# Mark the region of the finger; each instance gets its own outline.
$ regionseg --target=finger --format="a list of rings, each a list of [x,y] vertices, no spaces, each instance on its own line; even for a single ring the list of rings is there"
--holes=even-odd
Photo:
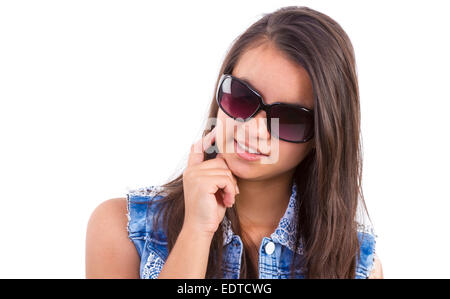
[[[235,202],[236,190],[233,182],[230,178],[229,176],[223,175],[212,175],[214,176],[209,176],[208,179],[214,180],[214,184],[210,185],[213,187],[208,191],[212,194],[214,194],[217,192],[221,189],[222,189],[223,193],[222,192],[223,198],[223,205],[227,207],[231,207],[234,203]]]
[[[190,166],[198,164],[204,161],[204,151],[211,146],[215,139],[216,135],[216,127],[214,127],[210,132],[200,139],[195,143],[191,145],[191,148],[188,160],[188,166]]]
[[[240,192],[238,186],[237,180],[235,176],[231,171],[232,170],[230,170],[232,178],[235,183],[236,192],[239,194]],[[225,159],[221,158],[215,158],[217,159],[213,159],[218,161],[218,163],[223,163],[223,165],[225,165],[227,169],[230,169],[228,165],[228,164]],[[221,160],[223,161],[220,161]]]
[[[235,187],[237,193],[239,194],[239,190],[237,187],[237,180],[233,174],[229,169],[217,168],[209,168],[207,169],[202,169],[197,171],[199,171],[199,175],[205,176],[218,175],[225,175],[229,177],[232,181]]]
[[[227,164],[224,159],[225,158],[220,158],[216,157],[216,158],[205,161],[202,164],[201,168],[207,169],[208,168],[220,168],[228,170],[229,168]]]
[[[231,175],[232,179],[235,183],[236,192],[239,194],[240,193],[236,177],[235,176],[231,171],[225,159],[221,158],[217,158],[212,160],[216,160],[216,164],[217,163],[223,167],[228,168],[226,169],[230,170]]]
[[[224,196],[224,193],[222,189],[219,189],[215,194],[216,199],[217,203],[218,204],[226,208],[227,208],[227,205],[226,207],[223,200]]]

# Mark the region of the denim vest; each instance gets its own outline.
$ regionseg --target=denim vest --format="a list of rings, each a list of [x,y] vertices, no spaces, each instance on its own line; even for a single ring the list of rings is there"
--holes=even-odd
[[[152,199],[158,199],[164,196],[164,190],[159,186],[150,186],[131,190],[127,193],[128,223],[127,227],[129,239],[134,243],[140,257],[140,278],[157,278],[168,256],[167,239],[164,231],[154,231],[152,225],[155,220],[153,217],[158,209],[158,204],[148,205]],[[296,197],[297,186],[294,181],[288,206],[275,231],[268,237],[263,237],[259,250],[259,260],[258,264],[259,278],[264,279],[290,278],[290,268],[294,252],[296,253],[294,278],[304,278],[304,268],[302,264],[303,247],[301,238],[295,251],[296,227],[299,206]],[[225,215],[221,224],[223,229],[223,237],[224,241],[222,270],[223,278],[239,278],[243,244],[240,236],[233,233],[230,222]],[[357,233],[360,244],[360,256],[356,258],[356,269],[355,278],[367,278],[372,270],[375,251],[376,235],[371,226],[359,224]]]

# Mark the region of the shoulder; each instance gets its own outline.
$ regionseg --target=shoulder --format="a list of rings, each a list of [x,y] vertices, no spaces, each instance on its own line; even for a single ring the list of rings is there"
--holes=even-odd
[[[140,205],[143,204],[147,204],[151,203],[156,205],[151,205],[151,211],[155,210],[159,199],[164,198],[167,194],[164,188],[160,186],[156,185],[150,185],[152,186],[143,187],[129,190],[126,195],[127,207],[128,209],[132,208],[134,209],[143,208],[140,210],[145,210],[150,205]]]
[[[133,245],[129,240],[127,234],[127,202],[126,198],[113,198],[103,202],[95,208],[90,217],[88,223],[86,237],[86,278],[99,278],[114,277],[129,278],[138,277],[139,259],[136,250]]]
[[[128,236],[134,245],[138,253],[140,260],[140,278],[157,278],[168,255],[167,238],[166,229],[164,226],[165,219],[161,218],[162,207],[160,199],[164,199],[168,193],[160,186],[153,185],[146,187],[130,190],[127,194],[128,223],[127,228],[128,232]]]
[[[117,215],[125,212],[123,215],[126,215],[126,210],[127,209],[126,204],[127,200],[123,197],[119,198],[114,198],[106,200],[101,203],[96,207],[92,213],[90,218],[89,221],[95,220],[99,217],[102,217],[106,215],[110,215],[110,213],[113,213]],[[122,220],[123,222],[123,217]]]
[[[155,217],[160,211],[162,206],[159,200],[164,198],[167,194],[161,186],[155,185],[129,190],[127,194],[126,203],[128,223],[127,227],[130,239],[142,239],[145,234],[157,234],[157,231],[154,231],[154,223]],[[162,219],[161,218],[158,224],[161,224]]]
[[[375,254],[374,256],[373,267],[368,278],[371,279],[380,279],[384,278],[381,262],[377,255]]]
[[[91,214],[90,219],[89,217],[88,227],[94,228],[100,226],[106,228],[113,224],[113,227],[117,227],[120,223],[122,224],[127,222],[126,214],[127,212],[127,198],[115,198],[104,201],[97,206]],[[110,217],[112,216],[119,216],[117,217]]]
[[[90,217],[88,223],[88,232],[96,232],[96,229],[106,229],[105,233],[123,226],[127,221],[126,212],[127,214],[127,202],[126,198],[114,198],[105,201],[100,204],[95,208]]]
[[[372,225],[370,224],[363,224],[359,223],[357,229],[359,244],[359,254],[357,260],[356,278],[371,278],[371,277],[375,270],[379,268],[381,264],[375,253],[376,251],[376,242],[377,236]]]

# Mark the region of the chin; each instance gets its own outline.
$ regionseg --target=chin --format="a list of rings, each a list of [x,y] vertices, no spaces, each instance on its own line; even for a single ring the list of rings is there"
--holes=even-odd
[[[253,163],[249,163],[241,160],[233,154],[228,154],[225,158],[227,164],[234,175],[242,179],[251,180],[258,180],[271,177],[267,172],[270,166],[266,164],[265,165],[258,162]]]

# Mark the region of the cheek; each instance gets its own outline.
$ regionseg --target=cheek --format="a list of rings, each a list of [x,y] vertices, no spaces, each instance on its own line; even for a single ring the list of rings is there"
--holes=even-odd
[[[309,152],[310,145],[307,143],[300,144],[284,142],[279,142],[279,165],[288,168],[294,167],[300,163]]]
[[[228,116],[222,111],[219,109],[217,116],[217,120],[216,125],[218,130],[217,132],[216,139],[216,143],[218,147],[221,152],[225,152],[224,150],[226,147],[226,143],[233,139],[234,135],[234,130],[233,126],[234,124],[234,120]]]
[[[225,123],[229,118],[220,108],[217,114],[217,122]]]

